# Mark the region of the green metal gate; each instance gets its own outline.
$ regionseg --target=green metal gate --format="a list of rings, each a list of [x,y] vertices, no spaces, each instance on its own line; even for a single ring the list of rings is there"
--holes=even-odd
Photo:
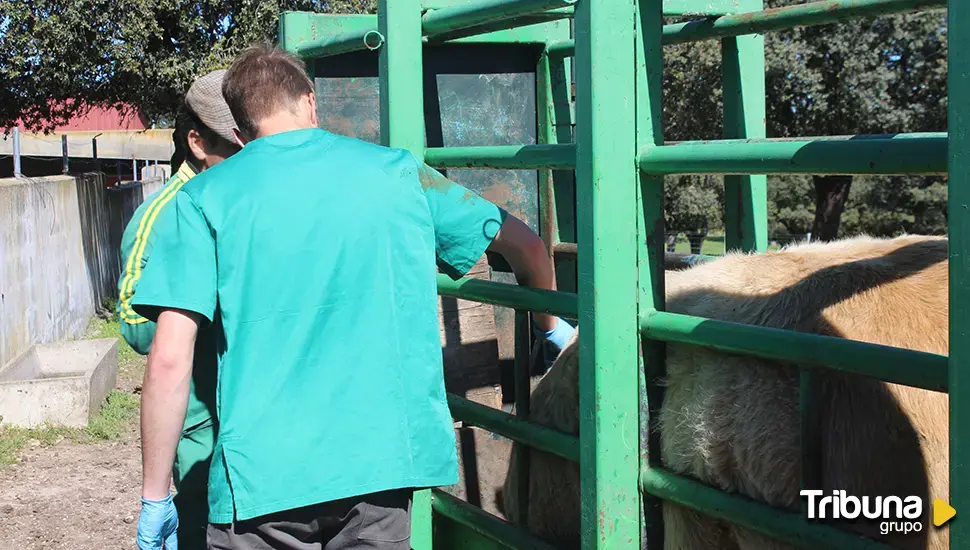
[[[309,60],[369,49],[379,52],[380,139],[386,145],[409,149],[437,168],[539,169],[539,228],[559,261],[577,257],[577,280],[560,281],[560,287],[579,292],[546,292],[500,283],[439,277],[439,294],[516,309],[516,417],[449,394],[454,418],[581,464],[583,549],[640,549],[642,536],[652,549],[663,548],[662,501],[667,499],[805,548],[887,548],[883,545],[709,487],[661,468],[658,435],[642,429],[664,396],[654,380],[664,375],[664,342],[701,345],[727,352],[829,368],[950,394],[950,492],[953,508],[970,510],[970,398],[970,373],[961,373],[970,360],[970,74],[970,2],[962,0],[829,0],[766,11],[757,0],[434,0],[379,0],[378,16],[330,16],[290,11],[281,18],[281,46]],[[767,247],[766,174],[810,174],[955,175],[949,179],[950,355],[946,357],[839,339],[729,323],[664,312],[664,248],[663,177],[667,174],[725,174],[726,248],[763,252]],[[949,8],[949,133],[765,139],[764,32],[845,19],[935,8]],[[537,73],[538,145],[425,147],[422,74],[423,46],[436,43],[489,43],[534,44],[542,48]],[[581,325],[580,440],[528,422],[528,332],[524,328],[528,311],[541,311],[577,319]],[[723,53],[724,140],[665,143],[660,125],[663,45],[720,39]],[[415,495],[412,548],[549,548],[522,530],[436,489]],[[801,371],[805,465],[812,464],[812,371]],[[950,524],[951,548],[970,548],[970,523],[956,519]],[[575,63],[575,139],[570,138],[569,63]],[[663,15],[692,15],[688,23],[663,25]],[[574,41],[559,23],[571,17]],[[804,467],[803,482],[813,483],[812,468]],[[575,168],[575,184],[564,175]]]

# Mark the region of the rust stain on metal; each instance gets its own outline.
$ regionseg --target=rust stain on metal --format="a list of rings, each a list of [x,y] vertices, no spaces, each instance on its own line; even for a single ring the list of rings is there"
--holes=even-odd
[[[497,205],[503,207],[509,207],[515,198],[515,196],[509,185],[503,182],[500,182],[486,187],[482,194],[485,198]]]

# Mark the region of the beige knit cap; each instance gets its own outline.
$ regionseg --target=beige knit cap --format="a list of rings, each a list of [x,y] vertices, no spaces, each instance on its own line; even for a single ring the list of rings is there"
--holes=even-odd
[[[205,125],[231,143],[235,143],[233,128],[237,127],[230,110],[222,94],[222,85],[226,69],[220,69],[209,73],[195,80],[186,94],[185,101],[187,105]]]

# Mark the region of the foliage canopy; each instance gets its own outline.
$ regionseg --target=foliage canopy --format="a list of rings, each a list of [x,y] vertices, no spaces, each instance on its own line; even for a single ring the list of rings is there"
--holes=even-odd
[[[375,13],[374,0],[0,0],[0,127],[8,127],[20,119],[30,130],[47,131],[92,106],[133,105],[161,127],[167,126],[185,89],[194,77],[225,65],[241,48],[258,39],[276,40],[279,13],[288,9],[338,13]],[[767,125],[769,137],[809,136],[866,133],[946,131],[947,38],[945,10],[827,24],[766,34]],[[865,178],[855,178],[845,200],[840,233],[894,234],[901,231],[938,233],[945,230],[946,186],[940,178]],[[716,139],[722,135],[721,43],[711,41],[665,47],[664,106],[665,139]],[[667,227],[702,232],[721,226],[723,190],[720,178],[687,176],[667,178]],[[770,233],[805,234],[819,224],[814,214],[816,194],[829,192],[810,177],[769,177]],[[805,3],[801,0],[766,0],[766,8]]]

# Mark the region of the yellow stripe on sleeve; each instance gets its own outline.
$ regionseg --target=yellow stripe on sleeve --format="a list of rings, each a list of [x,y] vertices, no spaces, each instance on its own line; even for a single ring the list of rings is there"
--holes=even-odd
[[[177,174],[177,178],[161,193],[157,196],[149,206],[141,220],[137,231],[135,241],[125,269],[125,274],[122,280],[120,300],[121,305],[120,314],[123,320],[130,324],[139,324],[149,321],[134,311],[130,304],[130,300],[134,293],[134,284],[141,276],[141,261],[147,242],[147,238],[157,217],[166,204],[170,202],[187,181],[181,167]]]

